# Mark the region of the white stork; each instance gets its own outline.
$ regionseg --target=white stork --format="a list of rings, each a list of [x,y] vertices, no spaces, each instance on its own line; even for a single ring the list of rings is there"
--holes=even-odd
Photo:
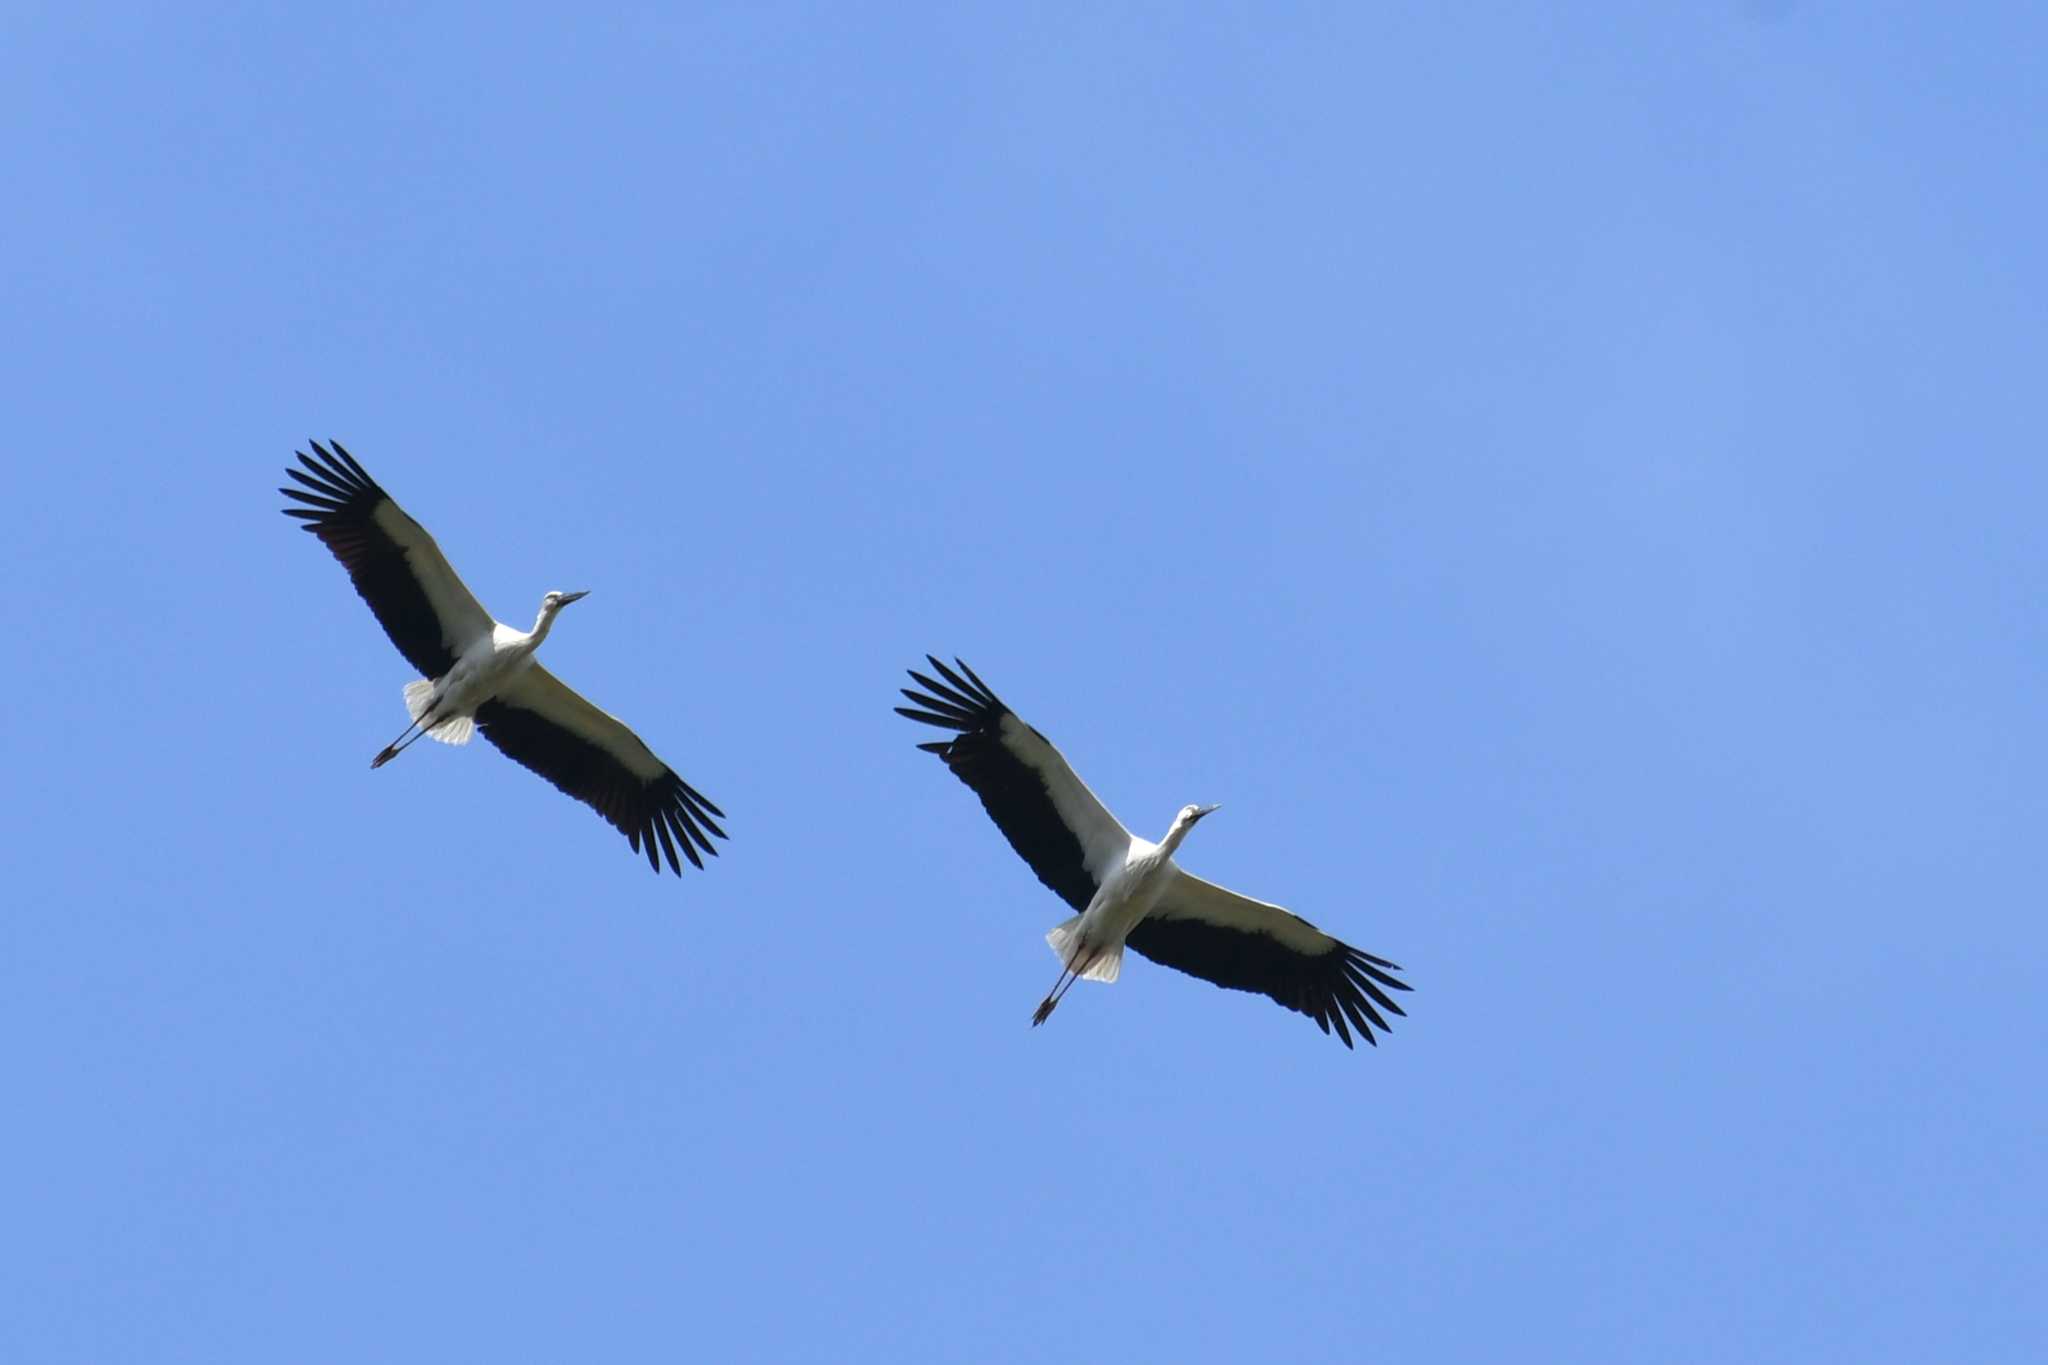
[[[411,725],[370,763],[379,768],[424,734],[445,744],[466,745],[476,727],[504,753],[592,808],[621,831],[659,873],[662,855],[680,876],[679,851],[694,867],[704,866],[698,852],[718,853],[707,835],[728,837],[715,821],[724,812],[684,782],[627,727],[557,680],[533,657],[563,607],[586,596],[586,592],[547,592],[531,632],[496,622],[457,576],[430,535],[397,505],[337,441],[330,450],[313,441],[318,461],[298,452],[304,470],[287,466],[287,475],[305,488],[278,491],[308,506],[284,508],[332,551],[401,654],[425,676],[403,688]]]
[[[917,747],[936,754],[977,794],[991,818],[1042,882],[1078,912],[1046,935],[1062,966],[1060,978],[1032,1018],[1042,1024],[1077,978],[1115,982],[1126,943],[1147,958],[1226,988],[1259,993],[1308,1016],[1351,1048],[1351,1029],[1371,1043],[1390,1027],[1381,1011],[1405,1014],[1386,991],[1411,989],[1389,973],[1398,965],[1356,950],[1279,906],[1253,900],[1181,871],[1172,857],[1194,825],[1218,807],[1184,806],[1158,844],[1131,835],[1079,778],[1052,744],[1012,712],[962,660],[956,671],[927,655],[943,682],[909,669],[923,691],[901,690],[915,706],[894,708],[904,717],[958,733]]]

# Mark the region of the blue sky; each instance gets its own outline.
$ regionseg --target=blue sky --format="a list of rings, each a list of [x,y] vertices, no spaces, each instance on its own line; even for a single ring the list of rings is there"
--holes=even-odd
[[[705,6],[566,18],[558,7],[16,7],[0,47],[9,467],[10,929],[0,961],[0,1060],[14,1103],[1,1145],[0,1354],[18,1361],[760,1359],[2018,1360],[2048,1350],[2043,883],[2044,129],[2038,9],[1727,1],[1683,6]],[[1187,801],[1222,802],[1182,862],[1405,965],[1411,1010],[1379,1048],[1347,1053],[1298,1016],[1143,963],[1026,1026],[1056,967],[1040,936],[1064,914],[890,706],[924,651],[964,655],[1142,833]],[[292,449],[344,440],[504,618],[524,624],[547,588],[589,588],[545,656],[728,811],[731,844],[708,872],[655,879],[604,824],[482,745],[366,765],[403,722],[405,667],[327,556],[275,511]]]

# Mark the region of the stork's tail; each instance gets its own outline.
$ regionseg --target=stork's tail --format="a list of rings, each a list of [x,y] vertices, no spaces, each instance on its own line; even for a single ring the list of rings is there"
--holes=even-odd
[[[1081,917],[1077,915],[1056,926],[1046,934],[1046,940],[1065,967],[1072,969],[1078,965],[1075,959],[1081,949],[1078,931]],[[1124,944],[1120,941],[1098,952],[1078,972],[1079,978],[1107,983],[1114,983],[1119,977]]]
[[[469,714],[445,717],[429,727],[420,729],[422,720],[431,711],[435,698],[435,683],[426,679],[419,679],[407,684],[403,690],[405,704],[412,722],[400,736],[376,755],[370,765],[372,769],[379,768],[405,750],[423,734],[440,742],[455,745],[467,744],[474,734],[474,718]]]
[[[419,679],[405,685],[403,692],[405,705],[410,718],[416,722],[423,717],[431,704],[434,688],[433,681],[426,679]]]
[[[439,742],[457,746],[469,743],[474,733],[474,719],[466,714],[444,718],[426,730],[427,736]],[[425,678],[407,684],[404,689],[404,699],[409,716],[416,724],[426,715],[434,699],[435,683]],[[374,768],[396,753],[393,749],[372,762]]]

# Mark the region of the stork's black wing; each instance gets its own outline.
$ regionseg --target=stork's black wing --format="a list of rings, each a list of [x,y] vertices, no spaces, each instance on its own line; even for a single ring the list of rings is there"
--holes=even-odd
[[[979,797],[991,819],[1043,883],[1077,911],[1085,910],[1107,870],[1121,865],[1131,846],[1131,836],[1042,735],[1019,719],[963,662],[956,660],[958,672],[930,656],[926,656],[942,682],[912,670],[908,673],[925,691],[901,690],[916,707],[896,707],[898,715],[958,733],[952,739],[922,743],[918,748],[936,754]]]
[[[1387,992],[1411,988],[1390,974],[1398,965],[1354,949],[1279,906],[1257,901],[1177,870],[1175,878],[1151,914],[1129,933],[1126,945],[1152,960],[1227,988],[1262,994],[1315,1020],[1326,1034],[1332,1030],[1350,1048],[1352,1028],[1369,1043],[1376,1043],[1373,1030],[1390,1031],[1384,1011],[1398,1016],[1405,1013]]]
[[[694,866],[703,867],[698,850],[715,856],[718,851],[707,836],[727,837],[716,822],[724,812],[688,785],[621,722],[587,701],[536,663],[475,713],[484,736],[510,757],[593,809],[626,835],[634,851],[642,851],[658,873],[663,853],[671,870],[680,875],[678,852]]]
[[[496,623],[452,569],[431,536],[376,484],[338,441],[329,449],[312,441],[316,458],[297,453],[304,470],[287,466],[287,475],[309,491],[287,487],[278,491],[308,507],[287,507],[284,514],[304,520],[304,529],[320,538],[348,571],[355,586],[404,657],[424,676],[437,679],[448,672],[464,647],[490,633]]]

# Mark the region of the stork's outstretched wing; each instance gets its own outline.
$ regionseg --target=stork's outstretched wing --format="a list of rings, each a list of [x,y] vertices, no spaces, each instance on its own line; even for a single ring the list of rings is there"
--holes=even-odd
[[[1350,947],[1278,905],[1257,901],[1176,869],[1176,877],[1150,915],[1129,933],[1127,945],[1152,960],[1227,988],[1262,994],[1315,1020],[1326,1034],[1333,1028],[1348,1048],[1352,1043],[1346,1019],[1365,1041],[1376,1044],[1375,1031],[1390,1031],[1384,1011],[1400,1016],[1405,1013],[1386,991],[1411,989],[1390,974],[1398,965]]]
[[[354,585],[403,656],[427,679],[446,675],[465,646],[490,634],[496,622],[454,572],[431,536],[376,484],[338,441],[331,450],[312,442],[317,459],[298,453],[305,470],[287,467],[287,475],[307,489],[279,488],[284,495],[309,506],[282,508],[286,515],[304,520],[303,529],[319,537],[349,572]]]
[[[703,867],[698,850],[715,856],[718,851],[707,836],[728,837],[714,820],[724,813],[686,783],[621,722],[594,706],[535,662],[475,714],[484,736],[509,756],[592,808],[627,836],[634,851],[642,851],[658,873],[663,853],[671,870],[680,875],[678,852],[694,866]]]
[[[992,820],[1044,884],[1078,911],[1085,909],[1104,877],[1122,864],[1131,846],[1131,835],[1085,785],[1054,746],[1007,707],[962,661],[956,660],[957,672],[928,654],[929,663],[943,681],[909,670],[924,692],[901,689],[915,707],[896,707],[898,715],[959,733],[952,739],[919,744],[919,748],[937,755],[977,794]]]

